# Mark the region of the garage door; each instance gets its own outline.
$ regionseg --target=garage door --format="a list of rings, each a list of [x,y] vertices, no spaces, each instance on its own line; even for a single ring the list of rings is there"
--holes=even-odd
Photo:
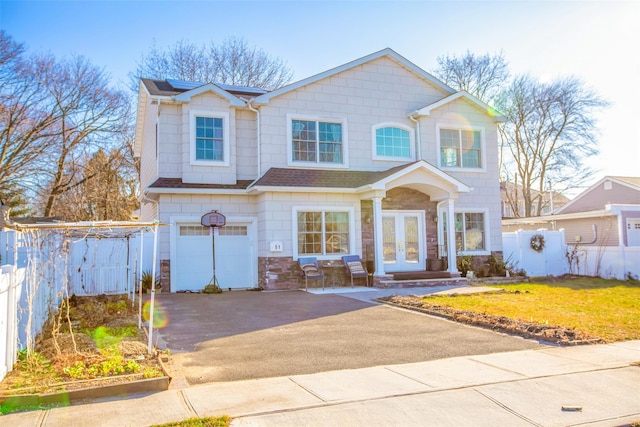
[[[175,267],[174,283],[172,281],[172,290],[198,291],[202,289],[213,280],[212,239],[209,228],[193,223],[178,223],[176,233]],[[254,287],[254,281],[255,274],[251,227],[251,223],[227,223],[226,227],[217,228],[215,237],[216,277],[219,286],[224,289],[238,289]]]

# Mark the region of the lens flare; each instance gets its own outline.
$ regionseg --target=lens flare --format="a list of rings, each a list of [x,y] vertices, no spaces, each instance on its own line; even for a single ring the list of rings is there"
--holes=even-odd
[[[153,328],[158,329],[167,326],[169,320],[168,315],[166,311],[162,306],[157,300],[154,302],[153,319]],[[146,301],[143,307],[143,317],[145,321],[149,322],[150,318],[150,309],[151,305],[150,301]]]

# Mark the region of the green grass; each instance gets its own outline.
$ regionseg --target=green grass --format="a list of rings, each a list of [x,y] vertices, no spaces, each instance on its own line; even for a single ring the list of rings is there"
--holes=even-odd
[[[173,422],[164,424],[151,426],[154,427],[228,427],[232,419],[224,414],[223,416],[217,417],[190,418],[182,421],[177,422]]]
[[[559,281],[540,280],[533,283],[524,283],[509,285],[496,285],[490,287],[501,288],[506,292],[451,296],[424,296],[424,302],[455,308],[538,323],[561,326],[581,331],[609,342],[640,339],[640,281],[622,281],[581,277]]]

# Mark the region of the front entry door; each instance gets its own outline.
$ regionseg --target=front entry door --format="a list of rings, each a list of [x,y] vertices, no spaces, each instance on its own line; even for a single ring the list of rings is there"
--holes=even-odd
[[[384,211],[382,216],[383,226],[383,249],[385,272],[417,271],[424,270],[426,261],[425,256],[426,251],[424,233],[424,212],[420,211]]]

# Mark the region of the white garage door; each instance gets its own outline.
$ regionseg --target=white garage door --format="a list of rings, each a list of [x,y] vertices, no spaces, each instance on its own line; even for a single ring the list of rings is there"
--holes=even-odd
[[[209,228],[193,223],[178,223],[176,233],[175,275],[172,284],[172,291],[186,290],[191,291],[202,290],[207,284],[211,283],[213,278],[212,239]],[[215,255],[216,277],[218,285],[225,290],[229,288],[237,289],[254,287],[254,258],[250,223],[228,223],[225,227],[217,228],[215,238]]]

